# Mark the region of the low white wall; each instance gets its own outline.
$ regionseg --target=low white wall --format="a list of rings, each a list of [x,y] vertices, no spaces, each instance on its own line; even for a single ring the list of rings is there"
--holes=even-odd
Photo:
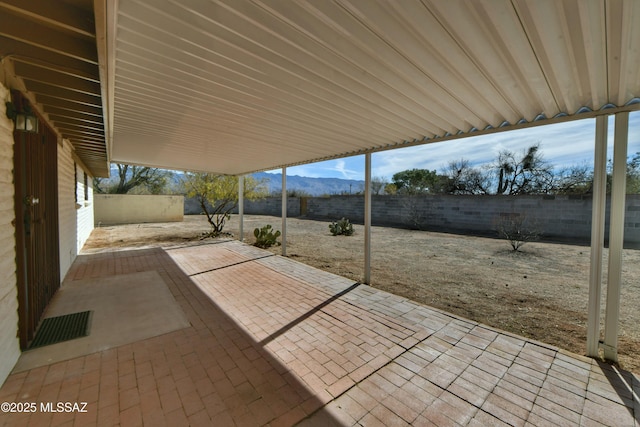
[[[164,222],[178,222],[183,221],[184,209],[184,197],[171,195],[128,195],[106,194],[94,194],[94,216],[95,226],[120,224],[151,223]]]
[[[5,116],[5,102],[10,100],[9,91],[0,82],[0,385],[2,385],[17,361],[20,354],[19,341],[16,334],[18,327],[18,304],[16,278],[15,229],[12,222],[15,218],[14,201],[13,166],[13,122]]]

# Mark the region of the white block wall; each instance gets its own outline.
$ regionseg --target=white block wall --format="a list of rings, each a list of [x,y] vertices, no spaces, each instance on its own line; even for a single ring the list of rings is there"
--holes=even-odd
[[[63,280],[71,265],[87,240],[93,228],[94,221],[93,202],[92,176],[85,171],[82,166],[74,161],[70,143],[63,140],[63,145],[58,147],[58,192],[60,239],[60,265],[61,281]],[[87,193],[85,193],[85,185],[84,176],[87,173]]]
[[[182,222],[184,214],[184,197],[173,195],[141,195],[119,194],[97,194],[94,199],[95,206],[94,208],[95,222],[97,226],[119,224],[151,223],[170,222]]]
[[[94,209],[93,184],[93,178],[87,171],[87,197],[85,200],[85,190],[84,177],[85,171],[77,164],[77,180],[78,202],[80,205],[76,212],[77,222],[77,236],[76,245],[78,254],[81,250],[94,228]]]
[[[18,323],[18,307],[16,277],[15,229],[12,222],[15,218],[14,202],[13,165],[13,122],[6,117],[5,102],[10,101],[10,91],[0,83],[0,385],[3,383],[13,368],[20,354],[19,341],[17,337]]]

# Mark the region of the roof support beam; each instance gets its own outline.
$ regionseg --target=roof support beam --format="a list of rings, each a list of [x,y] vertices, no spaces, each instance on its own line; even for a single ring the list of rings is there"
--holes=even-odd
[[[94,128],[103,129],[103,123],[97,117],[93,116],[82,115],[78,112],[75,116],[71,113],[65,114],[59,115],[61,114],[52,113],[48,108],[45,112],[49,115],[49,119],[55,122],[74,124],[78,126],[82,126]]]
[[[98,101],[100,98],[99,85],[94,83],[81,80],[66,76],[66,78],[60,79],[46,79],[44,76],[40,78],[36,77],[34,78],[23,76],[25,84],[30,91],[35,84],[42,85],[47,85],[55,89],[60,89],[84,95],[94,96]],[[32,92],[36,92],[35,88]]]
[[[629,112],[616,114],[614,138],[614,157],[612,187],[610,215],[609,246],[609,255],[605,325],[604,344],[604,355],[605,359],[618,362],[618,334],[619,320],[620,288],[622,276],[622,263],[624,236],[624,225],[626,190],[626,173]]]
[[[58,71],[51,68],[47,68],[20,62],[16,62],[14,68],[17,74],[26,80],[40,82],[80,92],[92,94],[100,96],[100,84],[97,80],[82,78],[72,74]]]
[[[90,63],[97,64],[97,58],[95,42],[88,38],[81,38],[55,30],[43,24],[15,15],[4,13],[0,15],[0,35],[51,51],[66,56]]]
[[[115,95],[115,69],[116,21],[118,1],[94,0],[94,13],[96,33],[96,43],[102,94],[101,98],[105,133],[105,143],[107,147],[107,152],[106,165],[107,171],[110,166],[113,138],[114,107]]]
[[[41,93],[37,95],[37,99],[38,103],[42,104],[46,111],[50,111],[47,109],[52,106],[75,112],[80,111],[85,113],[102,117],[102,110],[100,105],[78,102],[68,99],[64,99]]]
[[[77,109],[75,110],[68,109],[55,106],[46,105],[43,111],[51,117],[56,116],[61,117],[70,118],[83,121],[89,121],[99,123],[102,125],[101,115],[97,114],[93,114],[92,111],[88,111]],[[82,107],[78,105],[78,108]]]
[[[93,37],[95,34],[95,29],[92,22],[92,16],[83,11],[64,2],[53,2],[49,0],[1,0],[0,7],[33,20],[43,22],[51,26],[86,37]]]
[[[30,81],[28,87],[29,91],[35,93],[39,103],[39,95],[46,95],[65,100],[67,100],[86,105],[97,107],[101,107],[101,100],[99,96],[97,96],[68,89],[40,82]]]
[[[12,59],[16,62],[35,65],[40,67],[54,70],[78,77],[90,80],[99,81],[97,65],[84,61],[66,56],[60,54],[37,46],[31,45],[21,41],[15,40],[0,36],[0,56]]]
[[[49,119],[55,123],[56,127],[63,128],[73,128],[78,130],[87,131],[97,131],[101,133],[103,132],[103,125],[101,122],[97,122],[86,120],[81,120],[53,115],[49,115]]]
[[[606,200],[606,163],[608,114],[596,117],[595,145],[594,156],[594,168],[592,208],[591,251],[587,331],[587,355],[591,357],[599,357],[600,324],[600,305],[602,286],[603,264],[603,254],[605,230]]]
[[[97,131],[85,130],[78,129],[77,127],[67,126],[60,126],[59,131],[66,137],[72,138],[75,137],[81,139],[91,139],[97,141],[97,142],[102,141],[101,137],[101,133]]]

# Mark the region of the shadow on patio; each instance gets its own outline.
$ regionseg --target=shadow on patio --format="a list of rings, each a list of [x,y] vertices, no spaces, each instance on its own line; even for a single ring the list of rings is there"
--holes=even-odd
[[[23,402],[46,402],[87,402],[86,413],[0,413],[0,425],[169,425],[249,425],[500,425],[587,425],[638,426],[640,382],[634,375],[558,349],[486,327],[310,267],[234,241],[222,241],[215,244],[110,252],[79,256],[63,285],[72,286],[74,282],[111,278],[120,283],[143,272],[154,272],[164,282],[188,321],[159,336],[120,343],[113,347],[12,374],[0,390],[0,402]],[[88,337],[69,342],[71,347],[79,347]],[[168,317],[170,310],[158,309]]]

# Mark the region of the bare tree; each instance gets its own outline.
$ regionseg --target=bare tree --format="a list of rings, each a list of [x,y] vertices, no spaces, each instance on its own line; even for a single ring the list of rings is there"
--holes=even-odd
[[[444,192],[451,194],[489,194],[491,182],[490,174],[478,168],[472,167],[468,160],[462,159],[458,161],[451,161],[445,171],[446,181]]]
[[[118,175],[115,179],[94,178],[94,188],[98,193],[111,194],[126,194],[135,189],[140,192],[152,194],[158,194],[162,193],[166,186],[171,172],[162,169],[122,164],[116,164],[118,171]]]
[[[562,169],[557,173],[555,175],[554,192],[558,194],[588,194],[592,193],[593,187],[593,170],[587,163],[577,165],[573,165]]]
[[[554,180],[553,168],[543,157],[540,151],[540,144],[535,144],[526,149],[520,157],[514,152],[507,150],[501,151],[493,167],[497,174],[498,181],[496,194],[514,195],[527,194],[546,194],[552,192]]]
[[[373,194],[378,195],[383,191],[388,182],[385,177],[376,176],[378,177],[373,177],[371,180],[371,189]]]

